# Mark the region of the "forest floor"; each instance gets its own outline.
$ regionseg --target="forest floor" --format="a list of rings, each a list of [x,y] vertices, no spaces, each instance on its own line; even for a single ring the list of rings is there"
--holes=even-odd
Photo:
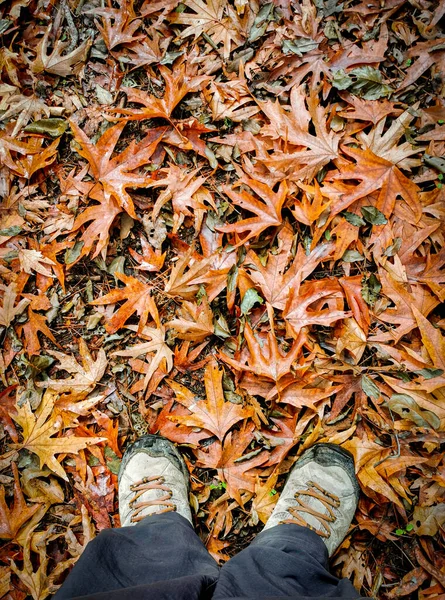
[[[362,495],[351,530],[331,561],[335,574],[350,577],[363,594],[382,598],[445,598],[445,320],[439,311],[445,299],[445,190],[445,65],[444,0],[144,0],[4,0],[0,5],[0,339],[0,540],[0,598],[43,600],[54,593],[89,541],[103,528],[118,527],[117,476],[124,447],[145,432],[159,433],[178,444],[191,473],[191,500],[200,536],[213,556],[222,562],[244,547],[265,523],[278,498],[288,471],[301,453],[316,442],[338,443],[353,454]]]

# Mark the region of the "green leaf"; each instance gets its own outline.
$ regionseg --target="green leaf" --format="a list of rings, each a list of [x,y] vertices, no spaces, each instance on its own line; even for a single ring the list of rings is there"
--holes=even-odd
[[[255,288],[249,288],[246,292],[240,306],[241,314],[243,315],[247,315],[256,303],[263,304],[264,300],[258,293]]]
[[[400,536],[405,534],[406,533],[405,530],[399,528],[395,530],[395,534]]]
[[[368,100],[375,100],[389,95],[394,91],[391,87],[384,83],[381,72],[374,68],[369,66],[364,66],[353,69],[347,73],[342,69],[335,72],[333,77],[332,84],[336,89],[343,90],[347,89],[353,94]]]
[[[364,393],[369,397],[377,400],[380,396],[380,391],[378,387],[371,378],[370,378],[365,375],[361,377],[361,386]]]
[[[284,54],[294,54],[301,57],[306,53],[310,52],[318,47],[318,43],[311,39],[305,38],[296,38],[294,41],[284,40],[282,47]]]
[[[363,298],[368,305],[372,307],[375,303],[378,297],[382,287],[380,282],[374,274],[371,274],[369,278],[364,277],[362,281],[361,294]]]
[[[414,528],[414,527],[413,523],[408,523],[406,527],[406,531],[409,532],[413,530]]]
[[[19,226],[11,226],[11,227],[0,230],[0,236],[14,236],[19,234],[22,230],[23,229]]]
[[[359,227],[365,225],[365,221],[358,215],[354,213],[346,211],[345,212],[341,214],[343,215],[346,220],[346,221],[355,226]]]
[[[366,221],[374,225],[382,225],[387,223],[387,219],[383,213],[376,208],[372,206],[362,206],[361,210],[363,217]]]
[[[352,263],[361,261],[365,260],[364,258],[358,251],[354,250],[346,250],[342,257],[343,262]]]
[[[389,246],[385,249],[384,254],[385,256],[390,257],[395,256],[399,251],[401,247],[402,243],[402,238],[396,237],[398,238],[394,238],[394,243]]]
[[[61,118],[49,118],[47,119],[41,119],[27,126],[24,131],[28,133],[32,133],[49,135],[54,138],[61,137],[59,136],[63,135],[68,127],[68,124],[66,120]]]
[[[418,371],[414,371],[415,374],[418,375],[422,376],[426,379],[431,379],[440,376],[444,373],[444,370],[436,368],[425,368]]]

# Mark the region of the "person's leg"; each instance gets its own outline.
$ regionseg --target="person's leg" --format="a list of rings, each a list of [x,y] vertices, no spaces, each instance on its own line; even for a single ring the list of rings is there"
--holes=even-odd
[[[176,591],[175,598],[198,598],[199,594],[191,593],[197,591],[202,594],[216,582],[219,571],[217,564],[209,554],[187,519],[174,512],[163,514],[148,516],[134,527],[104,530],[89,544],[56,596],[56,600],[64,600],[97,593],[123,589],[135,586],[149,585],[166,581],[173,585],[176,579]]]
[[[219,573],[219,568],[194,531],[188,498],[189,480],[187,468],[180,454],[170,442],[158,436],[148,435],[139,439],[125,451],[119,474],[119,511],[122,528],[102,531],[87,547],[64,584],[55,596],[57,600],[63,600],[116,590],[123,591],[136,586],[143,592],[145,587],[145,598],[168,598],[196,600],[212,590]]]
[[[328,444],[319,444],[305,452],[293,467],[279,500],[264,529],[250,546],[228,561],[221,569],[212,600],[240,597],[318,597],[358,598],[359,594],[348,579],[339,580],[328,572],[328,558],[335,550],[346,535],[356,509],[359,489],[355,476],[352,457],[339,447]]]
[[[212,600],[218,600],[237,597],[247,597],[251,598],[301,596],[315,597],[319,596],[349,598],[358,598],[359,594],[348,579],[339,580],[328,572],[328,553],[326,547],[320,537],[310,529],[297,525],[289,524],[262,531],[249,546],[222,566],[214,594]]]

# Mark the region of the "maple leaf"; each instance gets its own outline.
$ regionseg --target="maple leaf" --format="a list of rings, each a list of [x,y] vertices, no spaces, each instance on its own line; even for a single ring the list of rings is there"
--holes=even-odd
[[[317,281],[306,282],[301,286],[298,295],[291,292],[283,312],[283,316],[288,324],[293,335],[297,336],[303,327],[311,325],[321,325],[328,326],[337,321],[352,316],[352,312],[341,310],[344,303],[342,290],[336,280],[321,280]]]
[[[107,196],[102,192],[92,194],[93,198],[99,202],[99,204],[89,206],[78,216],[73,224],[71,231],[75,232],[86,223],[90,223],[84,231],[81,237],[83,244],[80,256],[84,256],[92,251],[94,244],[97,244],[91,257],[94,258],[100,254],[105,255],[108,244],[110,232],[116,217],[122,210],[113,196]]]
[[[86,343],[81,337],[79,340],[79,351],[82,363],[78,363],[75,358],[61,352],[49,350],[47,352],[58,360],[59,364],[58,369],[66,371],[72,376],[65,379],[51,379],[37,383],[37,387],[48,388],[59,393],[66,393],[75,398],[83,398],[93,391],[97,384],[101,379],[105,372],[108,362],[104,349],[100,348],[98,352],[96,360],[93,359]]]
[[[161,209],[167,202],[171,200],[174,214],[173,219],[173,233],[176,233],[182,224],[186,216],[193,216],[193,213],[188,209],[192,208],[195,211],[205,211],[207,208],[202,200],[207,200],[216,211],[217,209],[209,192],[201,187],[206,180],[206,177],[194,177],[200,170],[199,168],[188,173],[183,169],[175,165],[170,165],[168,171],[167,177],[158,181],[151,183],[149,187],[162,187],[166,186],[166,188],[158,197],[153,208],[152,218],[153,222],[157,217]],[[195,226],[195,230],[199,231],[200,227]]]
[[[38,74],[44,71],[62,77],[66,77],[72,74],[74,68],[80,63],[85,61],[89,50],[92,44],[92,40],[86,40],[77,48],[65,55],[62,55],[65,49],[69,46],[69,42],[62,42],[59,40],[55,42],[52,52],[48,54],[49,41],[53,25],[49,25],[42,39],[39,43],[36,49],[37,56],[31,65],[31,69],[33,73]]]
[[[378,199],[375,206],[388,218],[392,215],[396,205],[396,201],[398,194],[402,197],[410,209],[414,223],[418,222],[422,215],[422,210],[418,198],[418,186],[409,179],[391,162],[374,154],[368,149],[363,151],[353,147],[342,147],[343,152],[357,160],[355,165],[347,165],[338,173],[333,176],[334,180],[358,180],[362,182],[349,193],[344,194],[333,210],[335,215],[344,210],[357,200],[379,191]]]
[[[212,81],[209,87],[208,91],[203,91],[212,112],[213,120],[217,121],[227,119],[229,119],[234,122],[241,122],[252,117],[259,112],[258,106],[252,105],[253,99],[244,79],[237,79],[224,83],[217,83]]]
[[[228,430],[237,422],[248,418],[252,413],[251,409],[240,405],[225,401],[222,385],[223,370],[219,370],[216,360],[211,360],[206,366],[204,377],[204,381],[206,392],[206,400],[197,402],[195,394],[173,380],[169,381],[169,385],[175,392],[176,400],[190,411],[190,415],[169,417],[175,422],[185,425],[205,429],[215,435],[222,441]]]
[[[243,177],[237,182],[237,186],[244,184],[250,187],[261,199],[261,201],[257,199],[250,193],[243,189],[238,192],[224,185],[223,190],[236,205],[257,215],[237,222],[233,224],[217,227],[217,230],[226,233],[236,232],[238,234],[245,234],[235,247],[245,243],[252,238],[257,236],[269,227],[281,225],[282,220],[281,211],[288,194],[288,185],[283,181],[280,185],[276,193],[267,185],[261,182],[247,177]]]
[[[401,111],[395,108],[394,103],[386,99],[376,100],[365,100],[351,94],[341,94],[341,97],[353,107],[353,110],[344,110],[337,113],[342,117],[353,120],[360,120],[372,122],[375,125],[385,117],[392,114],[397,114]]]
[[[207,299],[203,297],[201,303],[198,305],[191,302],[184,301],[180,310],[180,318],[176,318],[166,323],[166,326],[173,328],[178,332],[177,337],[184,340],[201,341],[214,333],[213,315]]]
[[[29,180],[36,172],[49,166],[57,159],[57,149],[61,138],[55,140],[45,148],[41,148],[44,142],[43,138],[32,138],[29,143],[18,142],[12,143],[13,139],[6,136],[0,137],[0,155],[4,160],[5,164],[18,176]],[[21,158],[17,157],[14,162],[10,153],[11,150],[21,155],[26,155]]]
[[[11,133],[11,137],[15,137],[20,130],[28,124],[31,119],[38,120],[45,116],[48,118],[50,117],[50,107],[40,98],[34,95],[30,96],[25,96],[19,93],[17,93],[8,98],[8,107],[1,117],[1,121],[5,121],[18,114],[17,120]]]
[[[278,477],[278,472],[276,469],[264,483],[258,477],[255,483],[254,497],[251,508],[252,520],[253,524],[257,525],[260,520],[265,525],[270,516],[278,500],[279,496],[275,489]]]
[[[156,272],[161,270],[165,260],[166,253],[161,254],[152,248],[148,241],[142,236],[140,240],[143,254],[141,255],[130,247],[129,251],[134,260],[139,264],[133,268],[143,271]]]
[[[55,454],[77,454],[80,450],[107,440],[106,438],[98,437],[80,437],[72,436],[52,437],[63,430],[63,416],[54,412],[56,395],[48,390],[43,397],[39,407],[34,414],[28,401],[16,407],[16,414],[11,416],[22,428],[23,442],[14,446],[18,449],[25,449],[37,455],[40,460],[40,469],[45,465],[58,476],[68,481],[68,477],[59,461],[55,458]]]
[[[4,290],[3,299],[3,304],[0,308],[0,326],[9,327],[16,317],[23,312],[30,302],[30,300],[25,298],[21,299],[19,303],[14,307],[17,296],[17,287],[15,283],[10,283],[8,287],[0,283],[0,290]]]
[[[301,200],[295,199],[295,204],[292,212],[297,220],[307,225],[312,225],[329,207],[331,203],[330,199],[326,201],[323,200],[324,197],[320,189],[318,182],[314,179],[314,186],[310,186],[299,182],[298,186],[306,192]]]
[[[274,175],[279,168],[284,176],[294,180],[311,179],[325,164],[338,157],[339,136],[333,131],[327,130],[325,111],[318,103],[317,97],[312,94],[308,99],[303,88],[296,86],[292,88],[290,96],[291,110],[285,110],[278,100],[274,103],[270,101],[259,103],[261,110],[270,119],[270,124],[263,127],[261,131],[262,135],[269,136],[273,139],[280,138],[288,144],[307,148],[307,150],[282,152],[277,150],[271,158],[261,160],[270,169],[274,169]],[[309,134],[309,122],[314,126],[316,135]],[[308,106],[306,110],[306,101]]]
[[[117,46],[121,44],[130,44],[146,38],[144,34],[135,35],[136,30],[141,26],[142,20],[136,18],[133,7],[133,2],[128,0],[119,0],[119,8],[113,8],[109,7],[103,8],[96,8],[86,13],[102,16],[102,27],[96,20],[96,25],[101,33],[108,50],[112,50]]]
[[[38,333],[42,333],[54,343],[58,345],[54,335],[46,324],[47,320],[46,316],[40,314],[34,311],[31,306],[28,306],[28,319],[25,324],[20,326],[25,337],[25,349],[28,355],[31,356],[38,354],[40,350],[41,346],[38,335]]]
[[[143,165],[148,164],[163,134],[165,129],[154,129],[138,143],[132,141],[123,152],[112,158],[111,157],[125,125],[125,121],[109,127],[94,145],[76,123],[69,121],[76,141],[79,145],[77,152],[89,162],[91,173],[102,187],[107,200],[113,197],[121,208],[128,212],[130,216],[136,219],[133,201],[127,190],[129,188],[134,189],[147,186],[152,180],[150,176],[138,174],[134,171]]]
[[[332,252],[334,247],[333,243],[322,244],[316,247],[307,255],[300,244],[297,254],[288,268],[288,263],[291,256],[291,250],[293,242],[293,234],[291,228],[286,226],[278,233],[278,252],[269,252],[266,267],[253,251],[248,251],[245,267],[248,271],[252,280],[259,288],[267,301],[276,308],[283,309],[291,292],[297,294],[300,285],[305,278],[309,276],[322,260],[326,259]]]
[[[43,256],[41,252],[33,249],[25,249],[21,248],[18,252],[18,255],[21,267],[25,273],[31,274],[34,272],[39,273],[47,277],[52,277],[52,272],[44,265],[49,265],[51,266],[55,264],[53,260]]]
[[[246,364],[231,358],[223,353],[219,354],[222,360],[237,370],[244,372],[249,372],[261,377],[264,377],[276,383],[286,375],[291,372],[292,366],[299,357],[302,351],[302,347],[305,341],[305,336],[301,337],[293,343],[289,351],[286,353],[280,348],[274,330],[273,323],[266,337],[256,337],[249,323],[245,324],[244,335],[248,346],[249,352]]]
[[[27,505],[22,492],[20,485],[18,470],[16,463],[11,463],[14,479],[14,500],[10,509],[5,500],[5,490],[3,486],[0,487],[0,539],[6,540],[11,540],[15,538],[19,530],[40,508],[40,504]]]
[[[156,322],[158,315],[156,306],[151,295],[152,287],[133,277],[120,273],[115,273],[115,277],[126,285],[124,288],[118,288],[91,303],[92,305],[99,306],[125,301],[123,305],[115,312],[111,318],[106,321],[105,328],[109,333],[113,333],[124,326],[127,320],[135,313],[140,317],[138,332],[141,333],[147,322],[150,313]]]
[[[139,333],[137,326],[128,326],[127,328],[133,331],[138,332],[138,336],[149,341],[134,345],[124,350],[114,352],[111,356],[116,356],[136,358],[141,356],[145,356],[150,353],[150,360],[149,367],[145,374],[143,389],[146,389],[156,370],[163,365],[167,373],[171,371],[173,367],[173,353],[165,341],[165,335],[166,331],[164,327],[152,328],[145,325]]]
[[[204,33],[209,36],[215,45],[223,43],[223,56],[226,61],[229,58],[231,50],[243,44],[244,40],[241,30],[239,19],[232,7],[222,0],[184,0],[184,5],[193,11],[192,13],[186,11],[174,14],[170,22],[182,25],[188,25],[179,35],[183,38],[193,35],[195,40]]]
[[[182,63],[173,72],[163,65],[159,66],[159,70],[165,82],[165,88],[163,97],[159,98],[140,89],[122,86],[121,90],[125,92],[129,101],[137,104],[141,104],[145,107],[139,110],[131,109],[118,109],[120,114],[126,115],[126,120],[140,120],[160,117],[170,121],[172,112],[177,105],[189,92],[193,92],[199,89],[206,80],[210,79],[206,76],[196,76],[188,74],[186,70],[186,64]]]
[[[185,299],[190,300],[195,299],[196,293],[199,289],[199,285],[196,281],[201,277],[208,274],[209,266],[212,261],[210,257],[201,260],[201,258],[196,256],[191,247],[173,266],[169,280],[166,284],[164,290],[169,296],[180,296]]]

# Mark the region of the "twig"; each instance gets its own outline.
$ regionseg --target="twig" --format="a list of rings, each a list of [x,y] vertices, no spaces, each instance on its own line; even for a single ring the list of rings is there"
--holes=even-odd
[[[68,54],[74,50],[77,46],[78,42],[78,32],[76,27],[69,7],[65,1],[64,4],[64,11],[68,29],[70,37],[70,41],[69,46],[65,49]]]

